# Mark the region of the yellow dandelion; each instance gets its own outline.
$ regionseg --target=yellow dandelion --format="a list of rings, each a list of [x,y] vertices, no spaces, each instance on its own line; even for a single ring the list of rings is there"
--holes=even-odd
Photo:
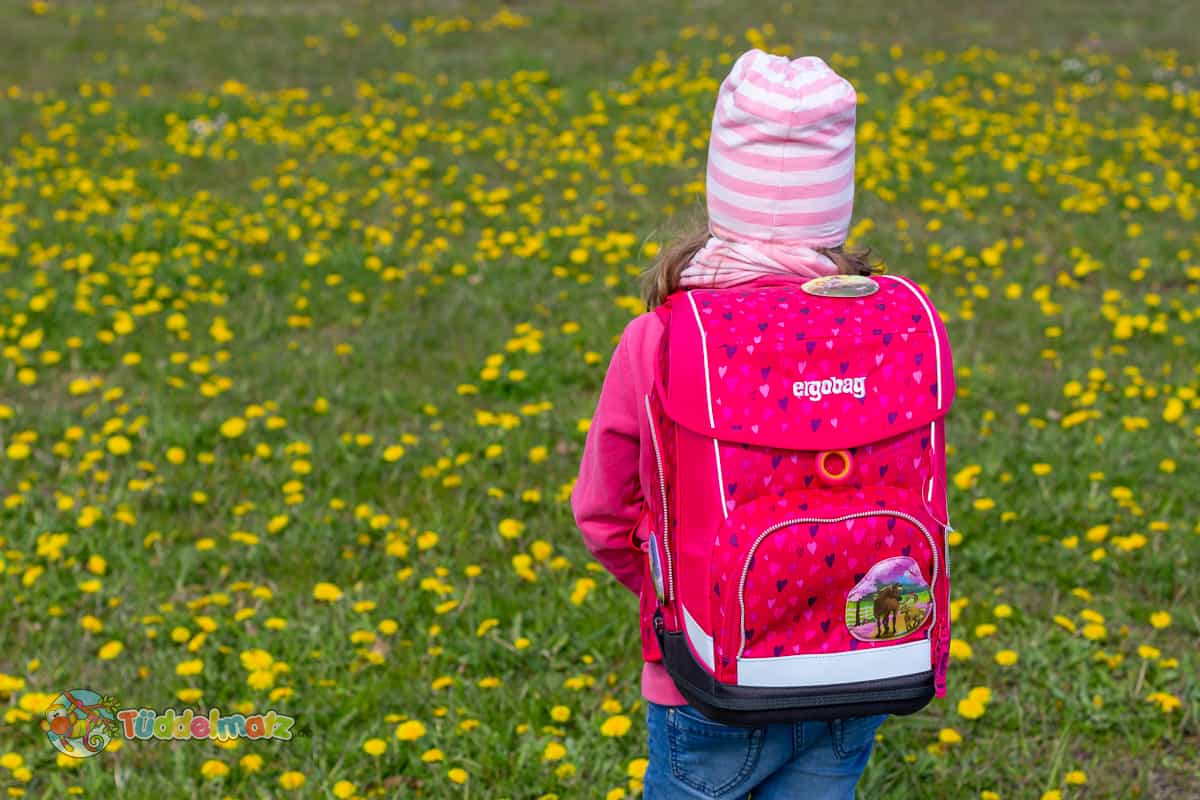
[[[306,779],[305,775],[297,771],[287,771],[280,775],[278,782],[283,789],[289,791],[293,791],[299,789],[306,783]]]
[[[117,658],[124,650],[124,645],[120,641],[112,640],[103,645],[99,650],[98,657],[103,660],[112,660]]]
[[[221,424],[220,429],[220,433],[227,438],[236,438],[240,436],[245,432],[247,425],[246,421],[240,417],[232,417]]]
[[[194,659],[178,663],[175,670],[177,675],[182,676],[192,676],[202,674],[204,666],[203,659]]]
[[[960,716],[972,720],[977,719],[985,713],[985,707],[983,703],[975,699],[969,697],[960,700],[957,706],[957,710]]]
[[[1009,649],[999,650],[995,655],[995,659],[996,663],[1002,666],[1010,666],[1016,664],[1020,658],[1016,651]]]
[[[610,717],[603,722],[600,728],[602,735],[609,737],[619,737],[625,735],[631,726],[631,722],[630,718],[624,715],[619,714]]]
[[[401,741],[414,741],[423,737],[426,733],[426,726],[418,720],[410,720],[402,723],[396,728],[395,733],[396,738]]]
[[[340,599],[343,595],[342,591],[334,584],[326,582],[320,582],[315,585],[313,592],[314,599],[327,602],[335,602]]]
[[[127,437],[118,434],[109,438],[106,443],[106,447],[109,452],[114,455],[124,455],[129,453],[132,449],[132,443]]]
[[[515,519],[504,519],[499,524],[498,529],[501,536],[507,539],[512,539],[517,537],[524,531],[525,527],[523,523]]]
[[[1154,692],[1147,696],[1146,701],[1153,703],[1159,707],[1165,713],[1170,713],[1179,708],[1182,704],[1181,700],[1177,697],[1169,693],[1160,691]]]

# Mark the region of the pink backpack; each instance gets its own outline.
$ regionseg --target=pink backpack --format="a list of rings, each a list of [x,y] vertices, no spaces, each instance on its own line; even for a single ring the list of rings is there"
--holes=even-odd
[[[944,418],[955,392],[951,354],[943,324],[928,299],[912,281],[890,274],[873,278],[840,276],[811,282],[674,293],[658,311],[666,325],[655,373],[655,389],[643,398],[654,441],[659,485],[647,500],[651,520],[645,586],[642,597],[642,640],[645,658],[663,661],[682,695],[703,714],[723,722],[746,725],[888,713],[908,715],[944,693],[950,630]]]

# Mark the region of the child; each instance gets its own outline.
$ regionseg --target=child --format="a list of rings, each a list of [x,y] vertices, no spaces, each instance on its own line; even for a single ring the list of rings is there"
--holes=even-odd
[[[741,286],[765,278],[799,282],[829,274],[871,274],[864,256],[843,252],[853,204],[856,93],[851,85],[816,57],[790,60],[753,49],[740,57],[720,87],[713,119],[707,166],[708,229],[665,249],[647,276],[645,297],[651,309],[679,289]],[[646,662],[642,674],[642,693],[648,702],[649,764],[644,780],[646,798],[755,798],[852,798],[884,715],[822,722],[777,723],[750,729],[713,722],[686,704],[661,662]],[[653,382],[653,365],[663,325],[656,313],[645,313],[628,324],[612,357],[587,440],[571,505],[590,552],[631,591],[653,597],[653,587],[643,586],[644,554],[638,547],[649,535],[642,499],[655,490],[655,464],[647,421],[638,404]]]

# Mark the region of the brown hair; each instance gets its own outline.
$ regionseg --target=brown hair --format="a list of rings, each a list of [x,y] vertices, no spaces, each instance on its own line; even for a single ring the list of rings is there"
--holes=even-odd
[[[642,275],[642,297],[649,309],[653,309],[662,303],[666,297],[679,289],[681,274],[693,257],[706,243],[710,236],[707,225],[701,225],[677,239],[660,252],[653,263]],[[882,262],[870,262],[871,250],[847,251],[841,245],[833,247],[819,247],[814,249],[834,261],[840,274],[870,275],[882,273],[884,269]]]

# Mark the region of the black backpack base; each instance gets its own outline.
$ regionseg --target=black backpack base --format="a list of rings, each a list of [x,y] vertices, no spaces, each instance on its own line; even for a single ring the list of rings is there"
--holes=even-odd
[[[684,639],[684,633],[660,631],[658,636],[664,663],[678,690],[692,707],[713,721],[743,727],[759,727],[767,724],[840,719],[884,714],[909,715],[931,703],[935,692],[933,671],[929,670],[911,675],[863,682],[799,687],[783,690],[776,687],[737,687],[719,683],[696,661]]]

